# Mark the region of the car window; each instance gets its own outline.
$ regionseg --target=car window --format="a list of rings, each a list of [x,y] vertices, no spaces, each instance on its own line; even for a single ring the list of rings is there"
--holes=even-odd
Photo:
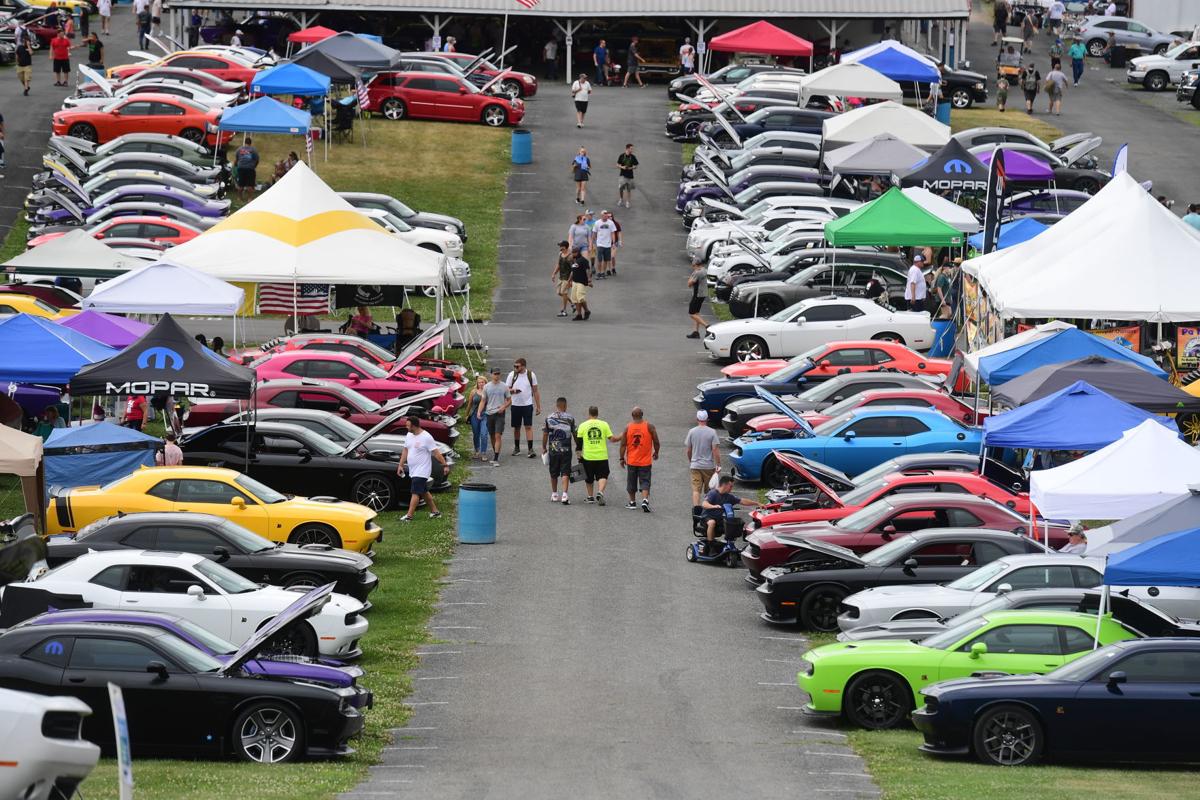
[[[416,90],[433,90],[434,79],[430,78],[410,78],[405,85],[405,88]]]
[[[983,521],[977,516],[971,512],[963,508],[952,507],[944,509],[947,527],[980,527],[984,525]]]
[[[294,391],[282,391],[275,394],[270,400],[270,405],[274,407],[285,408],[294,408],[298,406],[298,392]]]
[[[198,527],[165,525],[159,527],[157,538],[157,549],[175,552],[184,552],[205,555],[212,554],[214,548],[224,544],[223,540],[210,531]]]
[[[918,398],[907,398],[903,397],[897,398],[889,398],[885,397],[869,400],[862,404],[864,406],[901,406],[930,407],[929,401]]]
[[[130,567],[125,592],[180,594],[185,594],[191,585],[201,586],[208,593],[213,593],[210,587],[193,574],[178,568],[153,565],[135,565]]]
[[[872,351],[866,348],[843,348],[830,353],[821,361],[827,361],[833,366],[869,366],[872,362]]]
[[[1062,655],[1062,650],[1058,626],[1048,625],[1002,625],[993,628],[968,641],[958,649],[962,652],[969,652],[975,643],[980,642],[986,644],[988,654],[996,654],[1007,655],[1011,654]]]
[[[359,348],[351,344],[339,342],[315,342],[310,344],[306,344],[302,349],[306,349],[328,351],[356,354],[360,352]]]
[[[335,379],[348,379],[352,373],[358,374],[361,372],[351,364],[330,360],[314,360],[308,362],[308,377]]]
[[[930,429],[924,422],[918,419],[910,417],[901,417],[897,418],[903,435],[910,436],[928,432]]]
[[[135,102],[128,102],[119,108],[116,113],[122,116],[138,116],[149,115],[153,113],[151,103],[144,101],[139,101]]]
[[[1178,56],[1178,60],[1190,60],[1200,58],[1200,47],[1190,47]]]
[[[919,566],[971,566],[976,565],[971,542],[938,541],[925,544],[908,556],[917,560]]]
[[[123,566],[113,566],[105,569],[96,575],[89,581],[90,583],[118,591],[123,589],[125,584],[125,578],[128,567]]]
[[[456,81],[445,79],[434,79],[430,82],[433,84],[432,89],[437,92],[457,94],[460,86]]]
[[[109,238],[144,238],[142,234],[142,226],[137,223],[125,223],[121,224],[117,224],[107,228],[104,233],[104,237]]]
[[[261,447],[259,448],[260,452],[271,454],[296,454],[306,445],[298,439],[292,436],[284,434],[271,434],[263,437],[263,442]]]
[[[234,497],[240,497],[249,504],[253,502],[246,495],[225,483],[207,480],[186,479],[180,481],[177,502],[182,503],[198,503],[229,504]]]
[[[173,228],[167,226],[155,224],[145,224],[144,229],[143,236],[147,238],[160,237],[175,237],[179,235],[179,231]]]
[[[310,409],[324,410],[335,412],[345,404],[336,396],[328,392],[314,391],[300,392],[296,407]]]
[[[164,661],[163,657],[142,643],[119,639],[105,638],[79,637],[75,641],[69,661],[70,669],[76,669],[144,672],[151,661]]]
[[[169,501],[173,501],[178,487],[179,480],[166,480],[158,483],[149,489],[146,493],[157,498]]]
[[[973,563],[981,565],[989,563],[1003,557],[1008,554],[1004,549],[992,542],[976,542],[973,546]]]
[[[1092,588],[1100,585],[1102,578],[1101,574],[1097,571],[1089,567],[1083,566],[1073,566],[1071,568],[1075,581],[1075,585],[1080,588]]]
[[[56,667],[65,668],[69,662],[74,642],[74,637],[60,637],[56,636],[44,640],[33,646],[22,655],[23,658]]]
[[[940,482],[935,485],[934,490],[944,493],[967,494],[972,494],[966,487],[956,483]]]
[[[155,102],[151,104],[151,113],[157,116],[184,116],[184,108],[173,104],[161,102]]]
[[[131,531],[120,540],[122,544],[128,547],[138,549],[155,549],[157,542],[157,528],[148,526]]]
[[[875,416],[856,420],[841,433],[854,432],[857,437],[896,437],[904,435],[903,418],[886,416]]]
[[[1019,568],[1012,571],[995,581],[988,587],[987,591],[996,592],[1001,584],[1008,584],[1013,590],[1041,588],[1071,588],[1075,587],[1070,567],[1045,565]]]
[[[1149,29],[1139,23],[1130,21],[1127,25],[1127,29],[1132,32],[1139,33],[1148,33]]]
[[[284,366],[281,371],[290,374],[302,377],[308,375],[308,366],[311,362],[300,360],[296,360]]]
[[[1160,651],[1138,653],[1128,656],[1097,676],[1098,680],[1106,680],[1109,673],[1113,671],[1122,671],[1126,673],[1127,681],[1135,683],[1183,683],[1194,684],[1200,681],[1200,651]]]
[[[1094,635],[1072,626],[1060,626],[1063,644],[1063,653],[1072,654],[1094,650]]]
[[[873,364],[884,364],[894,360],[890,354],[881,349],[873,348],[870,352]]]

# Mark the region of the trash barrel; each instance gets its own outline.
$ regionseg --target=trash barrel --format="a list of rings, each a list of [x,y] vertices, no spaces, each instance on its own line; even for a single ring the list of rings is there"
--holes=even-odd
[[[1125,69],[1129,58],[1129,51],[1127,47],[1123,45],[1113,45],[1110,50],[1109,67],[1116,69]]]
[[[458,539],[461,544],[488,544],[496,542],[496,485],[481,483],[465,483],[460,486],[458,512]]]
[[[533,159],[532,137],[530,131],[518,128],[513,130],[511,141],[511,158],[513,164],[531,164]]]
[[[937,102],[935,116],[938,121],[946,125],[950,125],[951,121],[951,103],[947,101]]]
[[[933,343],[927,354],[933,358],[945,358],[951,355],[954,351],[956,336],[956,326],[953,320],[933,320],[931,324],[934,332]]]

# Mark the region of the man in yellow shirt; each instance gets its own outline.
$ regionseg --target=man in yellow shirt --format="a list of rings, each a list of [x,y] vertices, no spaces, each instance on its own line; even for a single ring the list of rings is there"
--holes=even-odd
[[[619,441],[620,437],[614,436],[608,423],[598,418],[598,407],[592,405],[588,410],[588,419],[576,428],[576,437],[579,441],[578,449],[585,476],[586,502],[605,505],[604,492],[609,474],[608,441]],[[593,494],[593,483],[596,489]]]

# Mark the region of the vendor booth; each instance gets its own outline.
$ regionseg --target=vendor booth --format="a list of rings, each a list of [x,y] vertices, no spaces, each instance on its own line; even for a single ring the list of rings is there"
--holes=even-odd
[[[882,134],[890,134],[907,143],[925,150],[934,150],[945,145],[950,139],[950,128],[918,110],[892,101],[885,101],[827,118],[823,122],[823,146],[828,148],[867,140]]]
[[[157,452],[163,448],[162,439],[106,421],[82,426],[54,430],[46,442],[43,450],[45,487],[58,489],[92,485],[102,485],[133,472],[142,466],[154,466]]]

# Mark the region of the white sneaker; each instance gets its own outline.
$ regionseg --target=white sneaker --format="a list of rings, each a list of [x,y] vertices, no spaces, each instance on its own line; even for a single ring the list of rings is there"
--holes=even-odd
[[[551,502],[559,502],[559,494],[556,492],[551,494]]]

